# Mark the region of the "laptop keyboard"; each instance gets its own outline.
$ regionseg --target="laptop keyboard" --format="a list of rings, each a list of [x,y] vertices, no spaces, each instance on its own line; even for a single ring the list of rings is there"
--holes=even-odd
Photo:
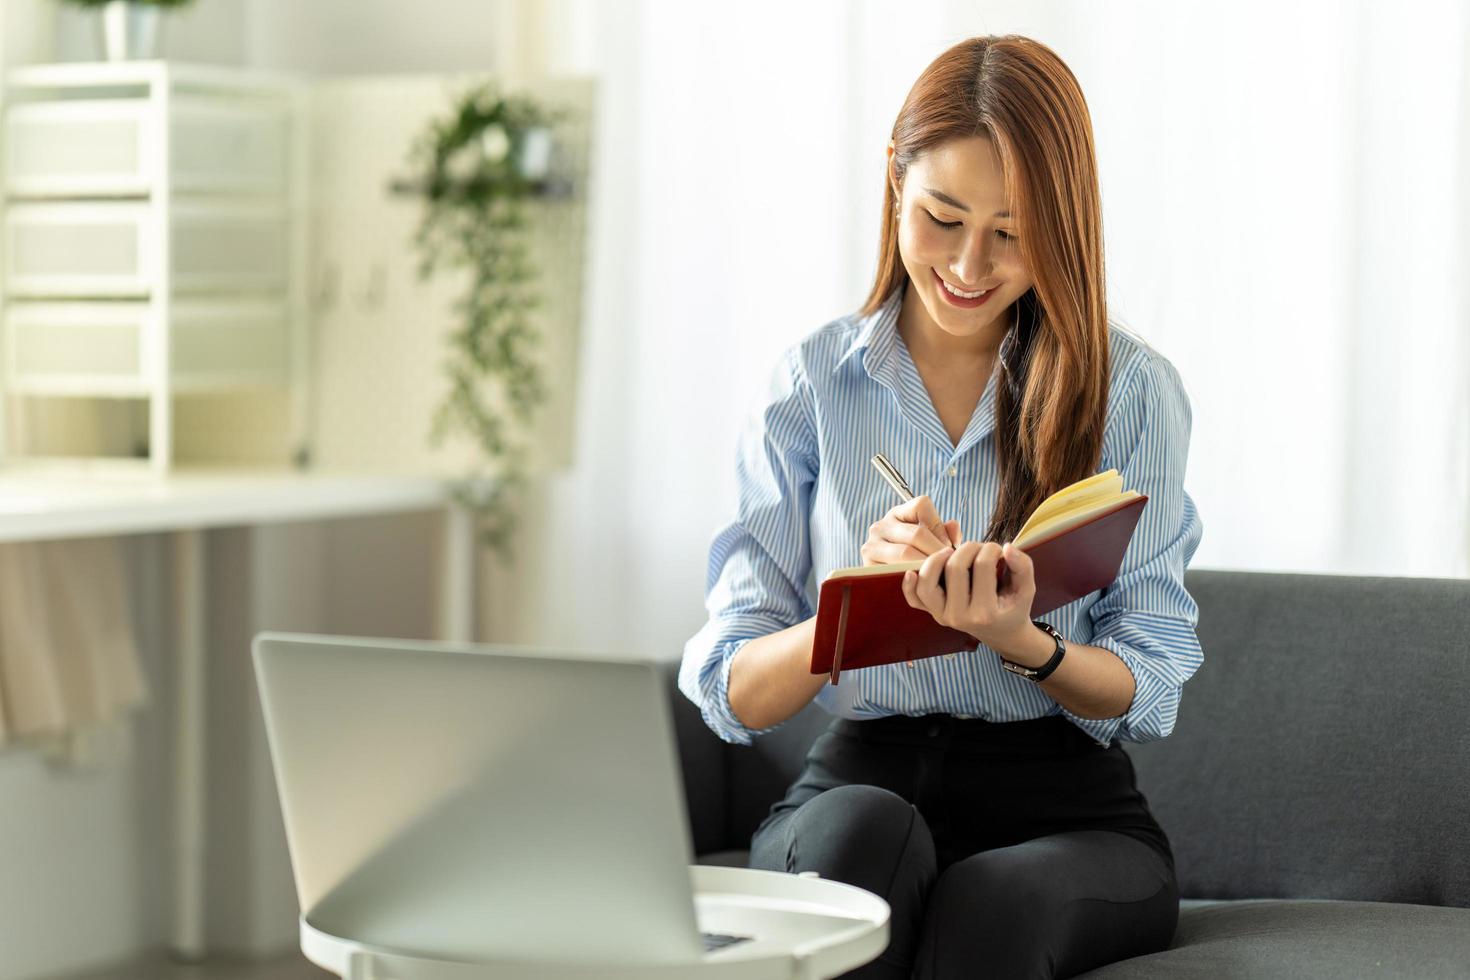
[[[712,951],[752,939],[752,937],[701,932],[700,936],[704,944],[705,951]]]

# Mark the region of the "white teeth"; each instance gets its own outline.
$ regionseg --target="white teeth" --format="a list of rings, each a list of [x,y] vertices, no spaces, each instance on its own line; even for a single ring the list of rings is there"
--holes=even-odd
[[[946,289],[952,294],[958,297],[968,299],[977,298],[986,294],[989,290],[982,290],[974,292],[963,292],[954,288],[946,280],[940,279]]]

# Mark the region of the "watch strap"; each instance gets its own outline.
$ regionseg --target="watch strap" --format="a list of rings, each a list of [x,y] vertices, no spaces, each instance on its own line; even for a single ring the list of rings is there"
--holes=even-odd
[[[1035,668],[1017,664],[1001,657],[1001,664],[1003,668],[1038,683],[1050,676],[1060,664],[1066,653],[1065,641],[1059,632],[1048,623],[1032,620],[1033,625],[1052,637],[1055,643],[1055,651],[1046,664]]]

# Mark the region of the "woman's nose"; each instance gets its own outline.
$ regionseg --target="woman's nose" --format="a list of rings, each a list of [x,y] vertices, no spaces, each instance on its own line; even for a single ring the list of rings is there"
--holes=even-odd
[[[965,245],[951,266],[951,270],[965,286],[976,286],[981,283],[990,264],[990,257],[986,248],[986,237],[981,232],[967,238]]]

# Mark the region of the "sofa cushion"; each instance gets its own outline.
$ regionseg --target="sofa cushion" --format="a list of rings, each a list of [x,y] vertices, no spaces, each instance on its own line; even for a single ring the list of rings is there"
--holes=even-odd
[[[1412,977],[1418,980],[1461,980],[1470,975],[1470,910],[1406,904],[1304,900],[1245,900],[1204,904],[1182,903],[1180,920],[1173,945],[1167,951],[1122,961],[1078,975],[1089,980],[1252,980],[1275,978],[1337,980],[1344,977]]]
[[[1465,722],[1463,691],[1470,690],[1470,663],[1465,638],[1470,632],[1470,580],[1190,571],[1184,581],[1201,609],[1197,631],[1206,656],[1202,668],[1183,687],[1176,729],[1163,741],[1125,745],[1138,771],[1140,788],[1173,843],[1182,894],[1190,897],[1234,899],[1273,895],[1470,907],[1470,728]]]
[[[742,868],[748,867],[749,851],[745,849],[728,850],[709,852],[698,856],[695,863],[700,865]]]

